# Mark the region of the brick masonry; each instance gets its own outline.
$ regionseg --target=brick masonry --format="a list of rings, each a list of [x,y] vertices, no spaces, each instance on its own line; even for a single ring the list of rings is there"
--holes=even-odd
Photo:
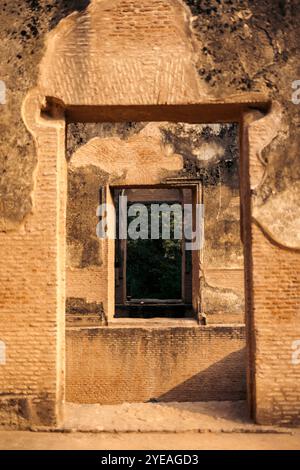
[[[131,327],[133,326],[120,326],[88,328],[68,328],[66,334],[67,348],[66,367],[66,401],[78,403],[99,403],[103,404],[146,401],[153,399],[160,401],[198,401],[221,400],[243,400],[246,396],[245,335],[244,326],[213,327],[181,326]]]
[[[10,422],[10,414],[17,412],[32,423],[56,426],[61,420],[61,409],[64,397],[65,303],[65,214],[66,192],[65,143],[65,114],[59,109],[66,107],[67,118],[119,120],[171,120],[200,122],[241,121],[249,106],[262,110],[251,125],[243,120],[242,147],[242,219],[246,266],[245,276],[248,397],[251,403],[254,419],[259,423],[300,423],[300,365],[292,360],[293,342],[300,339],[299,281],[300,277],[299,232],[299,200],[296,195],[294,176],[287,170],[291,162],[295,176],[299,167],[298,116],[291,102],[290,78],[299,68],[294,59],[288,63],[291,48],[284,46],[285,36],[271,46],[269,31],[265,38],[272,53],[276,44],[278,49],[271,62],[255,40],[248,25],[243,34],[250,33],[248,55],[236,61],[247,65],[249,73],[257,76],[255,53],[264,55],[263,86],[260,81],[254,85],[263,95],[235,88],[235,76],[228,88],[226,74],[221,76],[217,87],[197,73],[194,54],[196,43],[190,27],[191,15],[179,0],[149,1],[126,0],[100,1],[94,0],[85,12],[75,14],[62,21],[48,36],[37,87],[26,95],[20,114],[36,145],[36,163],[32,181],[19,169],[13,174],[14,188],[21,186],[24,179],[31,192],[32,203],[16,223],[1,222],[0,267],[1,341],[5,342],[6,358],[0,365],[1,415],[2,422]],[[260,165],[271,175],[287,176],[291,183],[284,193],[278,190],[276,204],[263,204],[262,187],[256,178],[265,176],[265,171],[261,172]],[[276,68],[283,92],[274,85],[274,94],[266,77],[274,77],[274,71],[266,63]],[[204,48],[202,56],[209,70],[217,61]],[[16,212],[14,196],[5,210],[6,219]],[[219,59],[224,41],[219,38],[213,46]],[[280,93],[284,114],[272,102]],[[289,19],[287,38],[293,36],[291,14],[287,11]],[[106,289],[113,289],[111,273],[107,273]],[[106,258],[113,259],[112,246],[105,248]],[[125,21],[127,7],[130,18],[136,18],[140,24]],[[228,55],[231,68],[234,45]],[[275,57],[281,55],[283,60],[278,66]],[[5,114],[8,118],[11,110],[6,104]],[[14,100],[8,89],[8,103]],[[218,31],[212,27],[213,36]],[[202,34],[209,34],[208,27]],[[122,34],[116,32],[121,26]],[[260,28],[260,39],[264,28]]]
[[[121,138],[113,134],[122,124],[105,123],[110,126],[112,135],[102,136],[100,125],[98,131],[100,135],[89,140],[87,144],[81,145],[70,157],[68,169],[67,234],[67,297],[107,304],[108,292],[104,281],[107,267],[104,261],[105,254],[102,249],[102,241],[97,238],[95,228],[98,222],[96,212],[99,201],[99,186],[108,184],[126,186],[131,183],[140,185],[138,201],[141,196],[141,190],[145,200],[155,198],[160,190],[160,200],[166,200],[172,194],[172,190],[153,189],[147,192],[145,184],[155,184],[164,180],[167,175],[197,177],[197,172],[205,172],[206,178],[202,184],[203,198],[205,209],[204,238],[202,272],[205,280],[200,288],[202,307],[209,323],[244,323],[244,301],[243,250],[240,235],[240,203],[238,183],[239,161],[236,132],[237,126],[211,126],[152,122],[143,124],[143,129],[135,132],[133,136]],[[91,131],[95,132],[95,126],[85,125],[76,136],[82,139]],[[186,167],[197,158],[197,167],[194,173],[182,172],[182,165]],[[122,302],[122,282],[117,290],[118,303]],[[178,190],[173,189],[173,196],[173,202],[178,196]],[[185,161],[174,171],[179,158]],[[215,182],[218,171],[225,176]],[[165,135],[169,135],[169,143],[165,143]],[[226,171],[226,165],[230,161],[230,171]],[[191,303],[191,299],[185,298],[186,303]],[[176,154],[176,149],[185,157]],[[203,138],[208,131],[210,137]],[[73,138],[69,133],[69,142]],[[127,190],[126,195],[132,194]],[[132,195],[134,201],[134,189]]]

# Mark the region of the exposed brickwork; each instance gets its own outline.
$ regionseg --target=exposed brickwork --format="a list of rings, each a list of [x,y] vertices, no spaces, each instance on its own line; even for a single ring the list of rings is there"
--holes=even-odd
[[[20,231],[0,235],[1,255],[0,260],[1,292],[0,297],[1,317],[1,340],[6,343],[6,363],[0,366],[0,391],[11,398],[24,399],[28,410],[27,417],[32,423],[54,425],[60,415],[59,405],[62,394],[62,373],[63,351],[59,345],[64,333],[64,291],[60,289],[64,275],[63,267],[65,262],[63,251],[65,236],[64,225],[58,224],[64,216],[65,208],[58,202],[66,198],[66,173],[62,172],[66,165],[63,150],[65,127],[63,120],[52,120],[49,126],[43,119],[36,120],[36,112],[39,112],[39,104],[36,95],[32,95],[32,100],[27,110],[28,101],[23,108],[27,123],[33,133],[39,133],[39,163],[36,173],[36,183],[34,195],[34,214]]]
[[[132,327],[123,325],[123,327],[93,328],[71,328],[67,330],[66,400],[71,402],[86,403],[112,403],[146,401],[153,398],[164,401],[239,400],[245,398],[246,388],[245,378],[244,327],[166,327]]]
[[[136,184],[141,185],[163,183],[166,177],[187,176],[198,177],[202,184],[205,210],[205,226],[203,255],[204,259],[203,268],[205,283],[201,292],[202,308],[206,315],[208,323],[244,323],[243,259],[240,232],[240,210],[238,182],[238,151],[236,147],[236,129],[232,126],[213,125],[209,126],[180,123],[176,125],[168,122],[158,123],[145,123],[140,131],[121,139],[115,136],[113,131],[121,126],[111,124],[109,128],[112,135],[94,137],[75,151],[70,157],[68,169],[69,184],[67,210],[67,297],[81,297],[89,301],[106,302],[107,297],[111,297],[111,293],[107,291],[105,281],[107,267],[103,260],[104,252],[95,230],[98,221],[96,210],[99,203],[99,185],[121,185]],[[84,136],[94,130],[95,126],[85,125],[79,135]],[[158,189],[149,191],[148,200],[152,200]],[[168,200],[169,188],[164,198],[161,193],[160,200]],[[147,201],[147,190],[144,186],[144,197]],[[103,133],[103,126],[99,127],[99,134]],[[183,166],[188,166],[189,170],[183,170]]]
[[[242,170],[243,212],[244,238],[247,270],[246,274],[248,370],[250,396],[257,421],[261,423],[299,422],[299,366],[291,362],[291,342],[300,338],[299,323],[299,242],[297,229],[281,233],[279,224],[275,231],[270,221],[287,218],[292,228],[294,218],[299,218],[299,201],[288,192],[282,192],[282,175],[286,189],[290,180],[299,180],[298,112],[291,101],[291,77],[298,71],[297,54],[291,54],[291,47],[297,48],[298,19],[296,2],[287,2],[292,8],[283,8],[287,21],[274,5],[275,15],[270,11],[269,2],[255,2],[253,9],[265,8],[265,16],[257,28],[246,22],[254,15],[252,11],[242,15],[240,39],[249,47],[237,48],[243,53],[235,60],[239,67],[246,67],[253,80],[255,90],[267,92],[265,97],[244,93],[240,83],[250,83],[247,77],[236,77],[215,67],[223,46],[228,45],[227,62],[232,66],[232,51],[237,49],[235,35],[226,43],[220,40],[218,27],[207,25],[199,32],[203,59],[207,56],[206,65],[220,76],[216,88],[205,70],[199,80],[194,65],[194,44],[185,10],[179,1],[160,0],[155,2],[126,0],[94,1],[86,14],[69,16],[50,36],[37,91],[28,94],[22,113],[26,126],[36,141],[37,159],[33,186],[31,178],[35,160],[30,156],[27,167],[28,175],[24,175],[22,154],[35,154],[21,130],[19,107],[25,92],[36,79],[26,80],[13,98],[15,68],[6,72],[13,77],[8,92],[8,103],[3,114],[7,121],[3,126],[10,134],[16,122],[16,135],[23,135],[20,150],[11,154],[18,157],[16,165],[13,157],[2,173],[9,176],[4,182],[6,206],[2,223],[0,268],[1,282],[1,339],[6,345],[6,363],[0,366],[0,384],[3,406],[15,408],[14,402],[8,403],[6,396],[26,401],[27,418],[32,422],[55,425],[59,420],[63,395],[64,372],[65,220],[66,183],[65,160],[65,124],[62,118],[56,120],[56,100],[62,100],[67,105],[121,105],[120,115],[116,117],[115,110],[102,110],[121,121],[127,104],[152,105],[149,116],[157,104],[169,105],[192,103],[199,106],[196,115],[204,120],[238,119],[248,105],[267,108],[269,101],[280,95],[284,111],[274,138],[272,126],[259,121],[248,142],[242,141],[244,163],[251,152],[251,138],[256,157],[263,156],[267,162],[267,172],[271,184],[260,186],[257,178],[261,173],[260,163],[256,165],[251,157],[250,177],[257,194],[251,194],[248,187],[249,173]],[[137,42],[138,25],[131,26],[115,9],[121,3],[123,7],[136,5],[138,19],[145,5],[158,8],[149,13],[160,23],[154,35],[159,49],[153,49],[153,27],[143,24],[141,36]],[[257,212],[257,205],[270,197],[273,190],[277,191],[275,207],[269,204],[267,214]],[[273,137],[264,141],[265,148],[257,147],[257,137],[261,138],[260,125]],[[51,117],[41,113],[46,95],[52,97]],[[113,245],[103,245],[106,262],[113,263]],[[17,196],[19,186],[24,191],[26,204],[19,210],[13,206],[24,198]],[[103,279],[107,289],[114,289],[111,270]],[[211,45],[215,58],[206,46],[208,30],[214,39]],[[165,106],[169,119],[178,119],[172,107]],[[253,223],[252,208],[265,233]],[[73,110],[80,117],[83,110],[79,109],[68,109],[68,117]],[[274,30],[266,24],[271,12]],[[10,141],[10,147],[18,147],[18,138]],[[155,115],[166,120],[160,107]],[[118,43],[117,27],[121,27],[123,32]],[[33,203],[32,213],[28,197],[31,190]],[[274,232],[278,245],[268,239]],[[107,44],[103,31],[110,37],[111,44]],[[138,121],[141,115],[139,110],[132,119]],[[252,51],[257,52],[257,61],[253,60]],[[257,62],[264,70],[262,74],[257,69]],[[287,31],[280,31],[281,25],[287,25]],[[251,169],[255,169],[255,178],[251,178]],[[242,12],[233,9],[236,17]],[[98,107],[93,116],[100,116]],[[266,46],[259,47],[261,38]],[[190,116],[191,108],[185,114]]]
[[[48,35],[52,45],[43,61],[39,86],[50,96],[55,96],[67,104],[89,105],[102,104],[114,104],[118,105],[184,102],[195,100],[199,90],[196,69],[193,65],[194,47],[187,19],[189,12],[180,2],[169,0],[151,0],[151,6],[148,0],[121,0],[114,2],[106,1],[102,2],[96,1],[92,2],[83,15],[74,15],[61,22],[58,28]],[[102,84],[99,88],[99,76],[101,76]],[[136,48],[137,41],[139,45],[139,54]],[[78,70],[84,70],[83,74],[78,74]],[[102,51],[99,55],[99,45]],[[120,72],[123,77],[120,81]]]
[[[125,141],[117,137],[102,139],[98,137],[90,140],[87,144],[80,147],[71,158],[69,166],[69,177],[73,179],[79,174],[79,181],[85,181],[82,186],[76,184],[68,203],[68,222],[69,232],[73,229],[72,222],[79,224],[77,232],[81,231],[85,238],[85,245],[87,237],[94,237],[97,245],[96,249],[99,256],[99,265],[82,266],[82,254],[80,262],[75,263],[82,250],[78,242],[72,240],[68,247],[67,292],[67,297],[81,297],[91,302],[102,302],[106,318],[111,320],[114,316],[115,312],[114,306],[115,302],[114,295],[115,282],[114,275],[114,242],[110,240],[100,240],[96,238],[96,226],[98,222],[96,212],[99,201],[99,187],[104,188],[103,192],[106,202],[113,204],[112,195],[110,188],[115,185],[150,184],[154,185],[163,182],[165,178],[177,176],[183,168],[183,158],[179,155],[173,154],[168,147],[163,145],[162,137],[155,124],[149,123],[139,134],[135,134]]]
[[[252,227],[253,273],[253,319],[256,342],[255,361],[256,403],[256,417],[258,422],[265,423],[279,422],[284,423],[300,423],[300,364],[292,364],[292,342],[300,339],[300,253],[279,247],[265,237],[260,229],[254,223]]]

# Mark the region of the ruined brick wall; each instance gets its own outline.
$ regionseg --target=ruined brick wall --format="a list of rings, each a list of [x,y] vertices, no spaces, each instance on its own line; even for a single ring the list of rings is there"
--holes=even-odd
[[[28,91],[36,85],[39,71],[39,64],[44,52],[45,35],[56,26],[61,19],[75,11],[82,10],[89,4],[89,0],[17,0],[13,2],[0,0],[0,13],[1,23],[0,34],[1,42],[0,59],[1,67],[0,80],[4,81],[6,88],[6,105],[1,105],[0,119],[1,135],[0,156],[1,171],[0,180],[1,202],[0,210],[1,214],[0,228],[6,230],[18,226],[32,210],[32,201],[31,194],[33,187],[33,173],[37,163],[36,151],[33,142],[22,121],[21,112],[22,103]]]
[[[123,327],[114,326],[110,328],[68,328],[67,336],[66,400],[71,402],[80,403],[113,403],[147,401],[154,398],[160,401],[182,401],[237,400],[245,399],[246,390],[245,373],[245,346],[244,327],[226,327],[218,326],[203,328],[183,326],[154,326],[132,327],[123,325]]]
[[[287,188],[290,181],[296,182],[299,178],[299,166],[297,162],[297,150],[298,109],[291,102],[291,82],[299,78],[297,50],[299,42],[299,1],[293,0],[288,2],[263,0],[248,1],[214,1],[185,0],[185,4],[190,8],[193,16],[194,40],[198,45],[196,54],[199,80],[205,84],[208,95],[220,97],[245,91],[261,91],[283,103],[285,108],[286,136],[293,135],[293,151],[286,153],[284,141],[273,153],[268,166],[268,177],[261,193],[262,202]],[[45,51],[45,35],[55,28],[61,19],[74,12],[83,10],[90,4],[90,0],[17,0],[13,2],[1,0],[0,4],[1,26],[0,32],[1,42],[0,60],[2,65],[0,79],[5,82],[7,93],[6,105],[1,105],[1,157],[2,173],[1,186],[2,204],[0,208],[3,217],[2,227],[16,227],[32,209],[32,202],[30,195],[33,185],[33,173],[36,163],[36,154],[32,140],[26,131],[21,118],[20,110],[22,102],[28,90],[36,85],[39,71],[38,65]]]
[[[31,424],[54,426],[61,418],[61,405],[63,394],[63,375],[64,349],[61,343],[63,332],[63,318],[59,317],[58,312],[64,300],[64,293],[59,291],[60,279],[63,274],[64,259],[61,255],[57,264],[59,236],[65,237],[63,230],[58,234],[57,223],[61,209],[58,201],[63,201],[65,182],[57,183],[58,168],[56,139],[59,134],[59,127],[50,129],[39,139],[39,144],[47,150],[43,157],[39,156],[34,141],[22,119],[22,105],[29,90],[36,85],[38,74],[38,65],[43,55],[45,34],[56,25],[62,17],[86,6],[88,1],[84,0],[64,1],[19,1],[11,2],[0,0],[0,32],[1,44],[0,57],[1,67],[0,78],[5,84],[5,103],[0,103],[0,232],[0,291],[0,337],[6,346],[6,353],[0,366],[0,423],[21,426]],[[60,129],[64,137],[64,122]]]
[[[64,119],[55,124],[56,108],[52,109],[52,117],[40,112],[47,92],[58,98],[66,96],[57,88],[56,71],[64,71],[53,58],[53,38],[63,44],[58,59],[63,61],[64,53],[70,46],[79,60],[76,72],[84,69],[87,77],[95,76],[100,89],[96,98],[97,86],[83,94],[66,72],[63,83],[78,105],[94,96],[99,106],[138,104],[148,105],[201,104],[201,119],[215,116],[216,109],[222,111],[220,119],[228,117],[229,103],[247,103],[252,109],[272,100],[272,108],[263,107],[270,124],[265,125],[264,115],[257,111],[256,124],[250,128],[251,168],[262,166],[261,178],[251,189],[247,188],[248,174],[244,172],[246,195],[242,203],[246,210],[247,232],[252,237],[253,253],[248,238],[244,238],[247,254],[247,313],[248,355],[254,416],[258,422],[299,422],[300,381],[298,361],[292,363],[292,343],[300,337],[299,304],[299,206],[299,105],[292,101],[292,81],[299,79],[299,0],[271,2],[267,0],[241,1],[185,1],[192,9],[193,19],[182,1],[165,1],[164,18],[169,15],[167,34],[161,35],[165,23],[159,23],[160,16],[155,9],[157,2],[143,0],[143,15],[154,17],[158,24],[155,36],[159,49],[153,49],[152,29],[143,20],[140,35],[148,39],[141,43],[131,34],[129,67],[114,67],[108,83],[117,86],[117,93],[105,93],[103,74],[96,75],[92,57],[103,58],[102,40],[97,42],[97,30],[93,30],[97,46],[93,55],[89,46],[83,51],[79,44],[86,45],[90,30],[95,22],[91,21],[91,10],[75,15],[59,25],[45,48],[45,33],[55,27],[60,19],[73,11],[86,7],[89,1],[32,0],[9,2],[1,0],[1,79],[6,83],[7,97],[5,104],[0,104],[1,148],[1,232],[0,236],[1,260],[1,318],[0,340],[6,343],[6,362],[0,364],[1,404],[10,409],[16,409],[32,421],[55,425],[59,418],[58,406],[63,396],[63,348],[64,256],[63,201],[61,172],[64,161]],[[92,1],[99,22],[104,16],[101,10],[104,4],[110,24],[123,20],[117,9],[121,1]],[[131,26],[124,21],[125,26],[114,35],[123,56],[123,36]],[[47,50],[47,55],[42,78],[37,66]],[[147,56],[146,68],[131,66]],[[64,51],[64,30],[72,40]],[[136,0],[122,0],[122,6],[131,8]],[[106,42],[107,61],[112,63],[110,46]],[[262,92],[265,99],[252,97],[249,92]],[[133,88],[128,86],[128,74],[123,71],[130,70]],[[84,23],[86,28],[78,33],[77,23]],[[27,95],[28,91],[38,85],[35,93]],[[132,93],[133,89],[141,90],[141,84],[143,93]],[[54,79],[47,88],[49,76]]]
[[[271,423],[275,421],[284,423],[299,424],[300,396],[299,386],[300,382],[299,354],[293,345],[294,341],[299,341],[300,274],[300,253],[286,250],[277,246],[265,237],[257,226],[253,226],[253,271],[255,275],[253,279],[253,326],[258,332],[256,345],[257,349],[255,366],[256,382],[257,416],[258,422]],[[276,286],[275,294],[271,286]],[[289,403],[295,403],[294,407]]]
[[[28,123],[34,131],[42,129],[39,139],[40,146],[45,150],[35,175],[36,180],[35,197],[35,210],[29,222],[16,232],[1,233],[0,241],[1,255],[0,259],[1,291],[0,299],[1,313],[1,339],[6,345],[6,353],[0,365],[0,384],[1,396],[0,403],[2,424],[26,421],[34,424],[53,425],[60,419],[64,377],[63,373],[64,351],[61,340],[64,330],[64,319],[62,312],[65,298],[63,290],[59,290],[63,282],[65,261],[63,251],[65,235],[64,224],[59,223],[65,216],[65,207],[58,202],[66,199],[66,174],[64,170],[66,163],[64,158],[58,158],[63,155],[65,127],[63,120],[52,121],[52,127],[38,123],[33,124],[35,115],[33,107]],[[19,409],[19,416],[13,417],[15,410]],[[63,173],[65,178],[59,179]]]

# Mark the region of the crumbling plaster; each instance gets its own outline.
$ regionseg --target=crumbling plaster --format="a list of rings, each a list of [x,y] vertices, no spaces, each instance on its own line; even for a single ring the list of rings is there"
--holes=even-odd
[[[198,178],[202,183],[205,212],[205,219],[203,259],[203,283],[201,291],[202,304],[209,323],[234,322],[244,322],[243,251],[240,235],[239,161],[238,140],[238,126],[231,124],[206,125],[163,122],[142,123],[141,127],[137,123],[89,124],[71,125],[68,131],[68,145],[67,152],[70,156],[68,166],[67,237],[67,296],[102,302],[107,295],[99,287],[99,282],[95,282],[96,277],[101,279],[103,251],[101,241],[96,237],[95,228],[98,222],[96,211],[99,201],[99,187],[107,184],[111,186],[120,185],[164,184],[169,177]]]
[[[163,50],[172,56],[185,55],[183,61],[176,62],[188,77],[188,95],[181,96],[185,103],[206,96],[211,102],[244,92],[262,92],[281,103],[282,117],[277,133],[263,151],[266,164],[264,181],[255,192],[254,205],[254,215],[259,224],[280,243],[294,248],[299,246],[297,231],[285,211],[287,204],[294,215],[294,221],[299,220],[299,205],[294,203],[299,186],[299,108],[291,102],[292,87],[290,83],[298,77],[297,45],[299,41],[299,31],[297,27],[298,1],[272,3],[271,7],[269,1],[203,2],[187,0],[187,5],[191,7],[192,15],[177,2],[165,10],[166,18],[172,30],[172,14],[181,16],[181,26],[176,25],[174,36],[161,38],[154,27],[147,39],[141,40],[143,56],[156,45],[155,38],[159,38],[159,54],[163,69],[166,65]],[[17,227],[32,210],[33,171],[36,164],[36,156],[32,140],[24,128],[20,116],[20,106],[28,89],[37,84],[42,90],[49,84],[50,88],[46,93],[61,99],[68,105],[67,95],[58,90],[56,77],[50,86],[51,74],[55,72],[57,54],[64,51],[68,41],[80,31],[84,31],[90,25],[99,27],[98,20],[91,25],[89,12],[98,9],[121,11],[122,2],[118,1],[112,6],[106,2],[93,1],[88,8],[88,0],[65,2],[36,0],[17,3],[2,2],[1,9],[2,24],[6,26],[1,30],[3,47],[1,51],[1,63],[5,64],[1,78],[7,85],[7,104],[1,106],[2,153],[1,198],[1,228],[5,231]],[[146,102],[151,102],[150,94],[154,103],[172,102],[171,96],[158,95],[151,79],[150,67],[147,75],[151,83],[143,84],[145,93],[139,92]],[[100,32],[103,46],[108,55],[114,52],[115,33],[110,26]],[[289,222],[289,236],[281,237],[281,232],[268,219],[283,219],[285,216]],[[96,37],[93,32],[79,47],[96,47]],[[154,20],[150,9],[142,14],[147,22]],[[92,84],[88,77],[94,77],[92,71],[84,74],[88,85]],[[63,20],[57,29],[58,20],[75,11],[68,19]],[[80,92],[79,100],[86,100],[86,93]],[[58,40],[60,44],[55,53],[51,53]],[[43,56],[42,66],[38,75],[38,64]],[[73,33],[66,32],[73,25]],[[103,37],[104,30],[109,34]],[[268,215],[271,209],[274,216]],[[51,64],[50,72],[47,65]]]

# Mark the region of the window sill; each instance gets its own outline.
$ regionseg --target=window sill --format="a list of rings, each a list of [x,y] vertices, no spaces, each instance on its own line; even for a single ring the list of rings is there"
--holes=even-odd
[[[168,318],[156,317],[154,318],[115,318],[108,321],[108,326],[117,327],[164,327],[162,326],[169,327],[193,327],[198,325],[197,319],[191,318]]]

